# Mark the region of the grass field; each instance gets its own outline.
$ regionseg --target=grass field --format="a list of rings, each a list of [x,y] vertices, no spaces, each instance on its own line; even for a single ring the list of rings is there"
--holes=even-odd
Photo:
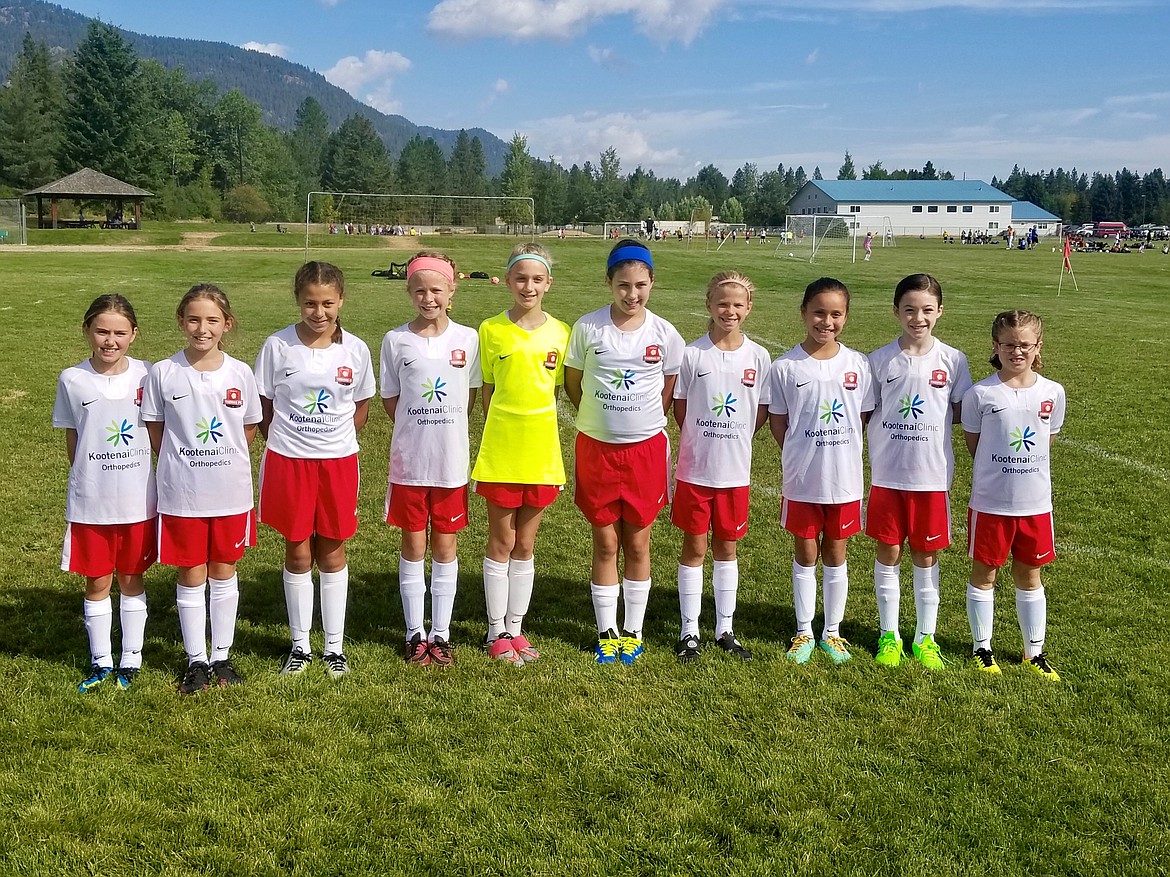
[[[1167,442],[1170,259],[1158,253],[1073,258],[1080,289],[1056,291],[1061,255],[903,240],[866,265],[828,251],[817,265],[751,244],[711,253],[669,241],[655,246],[659,280],[650,305],[692,339],[705,330],[702,289],[713,272],[735,266],[752,276],[759,290],[747,330],[775,355],[801,340],[798,299],[808,281],[825,273],[847,282],[855,297],[843,342],[867,352],[895,337],[891,290],[902,275],[925,270],[940,278],[947,298],[938,336],[968,352],[976,380],[990,373],[988,327],[997,310],[1025,306],[1046,318],[1045,373],[1066,386],[1070,405],[1053,463],[1059,561],[1049,568],[1049,652],[1065,681],[1055,686],[1023,674],[1010,585],[1000,587],[995,638],[1005,675],[989,680],[957,663],[970,645],[963,598],[967,567],[961,547],[943,554],[939,641],[954,667],[930,676],[909,661],[893,673],[877,668],[871,546],[861,537],[849,546],[852,587],[843,633],[857,646],[851,664],[791,666],[782,657],[792,626],[791,547],[777,525],[778,454],[766,429],[757,439],[751,532],[743,544],[737,632],[758,658],[744,666],[710,648],[694,666],[677,665],[676,533],[662,518],[654,533],[654,578],[643,659],[632,669],[593,666],[588,527],[566,496],[553,507],[541,532],[530,629],[545,659],[520,671],[491,662],[474,647],[484,632],[480,569],[486,527],[482,500],[461,540],[455,667],[445,672],[414,671],[402,664],[395,533],[380,524],[390,427],[379,409],[363,434],[362,527],[350,550],[349,678],[333,684],[318,665],[299,679],[276,676],[287,643],[278,536],[268,530],[240,565],[242,596],[236,658],[247,685],[181,700],[172,685],[183,664],[171,571],[157,566],[146,577],[151,610],[143,674],[130,692],[75,693],[87,656],[78,580],[58,570],[67,469],[62,435],[49,426],[56,374],[88,354],[77,326],[93,296],[117,290],[135,303],[143,330],[131,353],[156,361],[181,346],[172,311],[194,281],[219,282],[232,298],[241,322],[229,352],[250,363],[267,334],[295,320],[290,283],[303,255],[295,235],[288,250],[92,251],[0,250],[3,399],[10,425],[0,436],[6,468],[0,499],[8,517],[0,592],[0,807],[11,816],[0,838],[0,875],[283,874],[737,875],[792,874],[1165,874],[1170,866],[1170,650],[1163,622],[1170,610],[1170,446]],[[350,279],[343,321],[376,351],[384,331],[410,318],[402,283],[369,277],[398,253],[348,248],[334,255]],[[605,302],[602,241],[551,242],[558,265],[546,308],[568,322]],[[443,239],[462,270],[502,274],[510,240]],[[507,306],[506,289],[468,280],[457,293],[454,319],[473,325]],[[967,454],[960,449],[952,509],[961,523],[971,477]],[[178,226],[152,232],[166,245],[182,239]],[[913,606],[904,586],[904,635],[911,633]],[[708,586],[702,630],[714,619]]]

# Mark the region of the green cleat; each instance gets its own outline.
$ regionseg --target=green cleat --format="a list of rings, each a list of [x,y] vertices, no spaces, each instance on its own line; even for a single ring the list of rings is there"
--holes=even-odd
[[[1060,677],[1056,670],[1048,663],[1046,652],[1042,652],[1032,658],[1023,660],[1023,666],[1038,676],[1052,682],[1060,682]]]
[[[848,649],[849,643],[845,638],[837,636],[832,636],[820,641],[819,648],[827,654],[835,665],[839,665],[843,664],[851,659],[851,655]]]
[[[925,668],[932,671],[937,671],[945,669],[945,664],[938,646],[930,635],[924,635],[922,644],[914,643],[912,647],[913,656]]]
[[[805,664],[810,660],[814,646],[814,642],[813,637],[803,634],[799,634],[791,639],[789,648],[786,654],[786,659],[797,664]]]
[[[881,666],[892,668],[898,667],[903,659],[903,643],[894,631],[886,631],[881,634],[878,641],[875,663]]]
[[[994,655],[990,649],[981,648],[974,651],[972,655],[972,662],[980,672],[995,675],[1001,675],[1001,670],[995,659]]]

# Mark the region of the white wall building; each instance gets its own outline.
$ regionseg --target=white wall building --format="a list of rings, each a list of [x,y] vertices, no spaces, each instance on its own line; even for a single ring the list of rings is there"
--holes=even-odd
[[[997,234],[1013,224],[1013,205],[1019,203],[1009,195],[980,180],[808,180],[788,202],[788,213],[799,215],[826,215],[847,217],[853,214],[867,217],[888,216],[894,235],[939,236],[945,231],[956,236],[965,231],[984,232]],[[874,226],[875,233],[880,232],[880,226]],[[859,229],[859,234],[870,229]]]

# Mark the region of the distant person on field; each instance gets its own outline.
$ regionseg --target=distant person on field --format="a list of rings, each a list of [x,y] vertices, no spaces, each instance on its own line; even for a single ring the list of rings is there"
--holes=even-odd
[[[863,246],[864,250],[864,261],[870,261],[872,255],[873,237],[872,232],[867,232],[865,237]]]
[[[1023,665],[1029,671],[1055,683],[1060,677],[1048,661],[1045,649],[1047,604],[1039,570],[1055,559],[1055,549],[1050,459],[1052,444],[1064,421],[1066,402],[1064,387],[1038,374],[1044,340],[1042,320],[1033,313],[1018,310],[999,313],[992,324],[992,365],[999,371],[970,388],[962,400],[962,422],[967,446],[974,459],[972,485],[968,515],[968,555],[973,559],[966,606],[973,639],[973,662],[980,671],[997,675],[1001,672],[991,649],[996,577],[1011,555],[1016,608],[1023,641]]]

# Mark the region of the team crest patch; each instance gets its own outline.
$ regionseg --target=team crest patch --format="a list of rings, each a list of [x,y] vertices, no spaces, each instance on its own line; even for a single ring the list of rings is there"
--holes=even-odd
[[[237,388],[229,388],[226,392],[223,402],[224,406],[228,408],[238,408],[242,407],[244,403],[241,390]]]
[[[843,385],[846,390],[856,390],[858,386],[858,373],[850,371],[845,373],[843,376]]]
[[[756,382],[757,373],[756,369],[749,368],[744,370],[741,382],[745,387],[754,387]]]
[[[661,362],[662,358],[661,350],[659,345],[648,345],[645,350],[643,361],[649,364],[656,364]]]
[[[466,365],[466,352],[461,349],[453,349],[451,353],[449,362],[450,366],[457,368],[464,368]]]
[[[1040,406],[1039,416],[1042,421],[1048,421],[1050,418],[1054,408],[1054,404],[1052,400],[1043,400]]]
[[[353,372],[351,368],[347,366],[339,366],[337,370],[336,383],[343,386],[350,386],[353,382]]]
[[[551,371],[556,369],[559,361],[559,352],[556,350],[550,350],[546,355],[543,365],[545,368]]]
[[[931,373],[929,385],[934,388],[945,388],[947,381],[947,372],[943,369],[934,369]]]
[[[135,405],[140,407],[141,405],[143,394],[143,387],[139,386],[136,391],[135,396]]]

